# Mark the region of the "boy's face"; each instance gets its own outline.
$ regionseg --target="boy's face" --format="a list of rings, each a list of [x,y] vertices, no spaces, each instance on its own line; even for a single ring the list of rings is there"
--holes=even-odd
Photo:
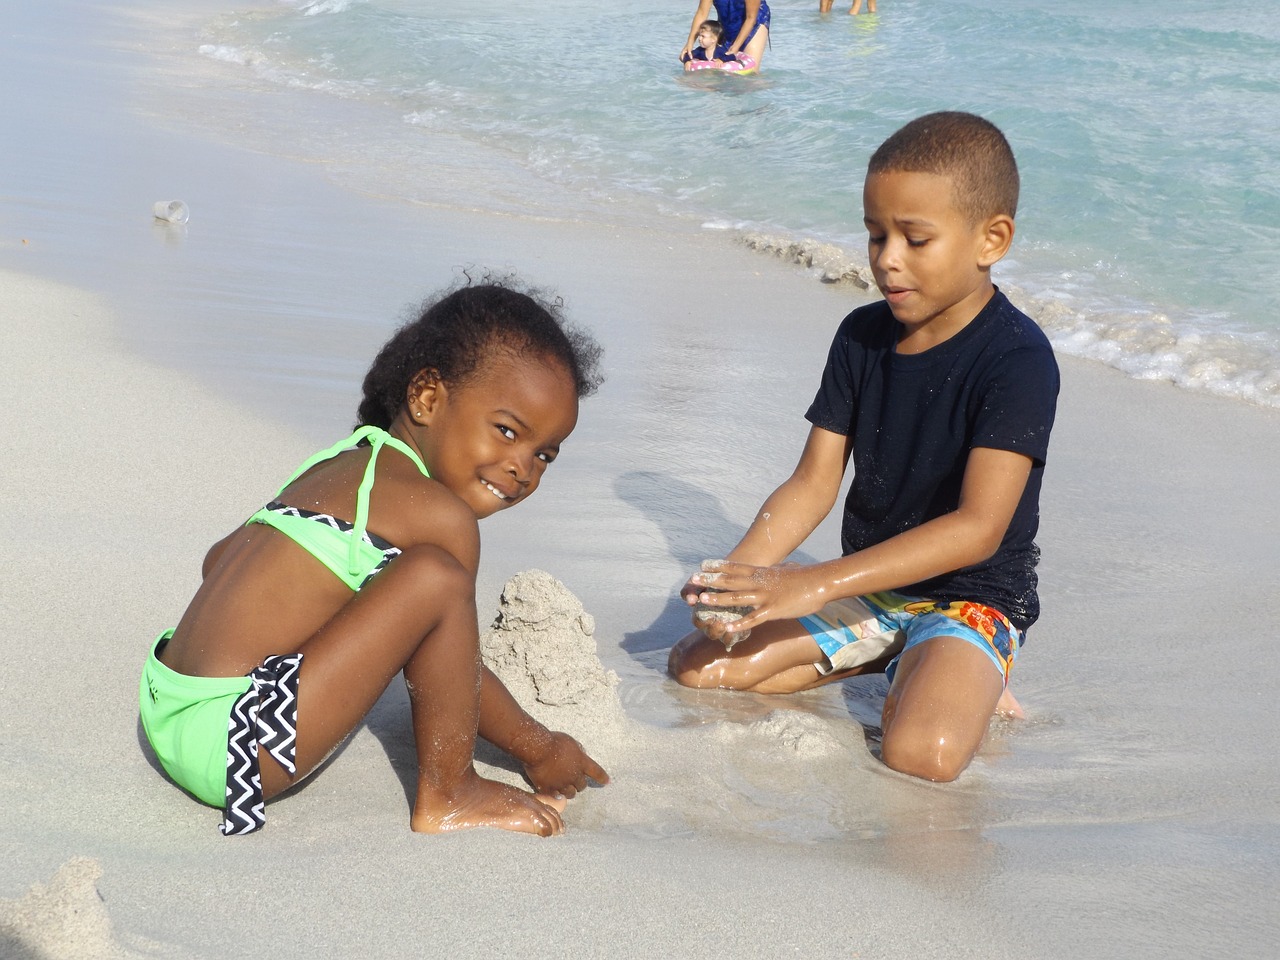
[[[717,36],[710,28],[704,27],[699,29],[697,36],[697,40],[698,44],[708,51],[713,51],[717,43]]]
[[[1004,215],[973,224],[953,203],[951,178],[934,174],[911,172],[887,172],[868,175],[864,187],[864,219],[868,232],[868,256],[875,280],[896,319],[911,329],[918,329],[937,320],[944,331],[950,324],[958,329],[976,316],[992,295],[989,267],[1004,255],[1012,238],[1013,221]]]

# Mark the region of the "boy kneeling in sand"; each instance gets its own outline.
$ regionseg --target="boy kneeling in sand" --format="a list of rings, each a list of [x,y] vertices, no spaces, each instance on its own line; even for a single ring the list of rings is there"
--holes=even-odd
[[[723,561],[707,561],[682,590],[700,628],[672,648],[668,669],[684,686],[790,693],[861,673],[885,671],[891,681],[882,714],[882,760],[892,768],[928,780],[951,781],[972,761],[994,712],[1021,715],[1007,687],[1011,666],[1039,608],[1036,587],[1038,500],[1059,383],[1057,366],[1045,334],[992,284],[990,270],[1011,246],[1020,180],[1012,151],[998,128],[972,114],[950,112],[918,117],[889,138],[871,157],[863,197],[870,264],[883,301],[856,309],[838,327],[815,400],[805,416],[812,425],[797,468],[763,505],[744,537]],[[844,510],[841,558],[809,565],[783,563],[832,509],[851,456],[855,472]],[[726,621],[723,607],[748,608],[740,619]]]

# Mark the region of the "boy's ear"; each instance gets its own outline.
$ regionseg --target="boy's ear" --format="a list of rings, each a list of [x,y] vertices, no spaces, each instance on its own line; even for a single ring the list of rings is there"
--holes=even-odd
[[[436,370],[432,368],[424,368],[414,375],[406,389],[406,401],[411,418],[418,423],[428,423],[442,402],[447,392],[447,388]]]
[[[1014,219],[1006,214],[999,214],[988,219],[983,228],[983,241],[979,251],[979,266],[985,268],[992,266],[1006,255],[1011,246],[1015,231]]]

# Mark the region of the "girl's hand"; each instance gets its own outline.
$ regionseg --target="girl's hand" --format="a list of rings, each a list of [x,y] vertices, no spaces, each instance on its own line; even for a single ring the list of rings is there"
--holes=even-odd
[[[588,778],[601,785],[609,783],[609,777],[606,771],[588,755],[578,742],[567,734],[551,731],[543,743],[539,745],[537,755],[524,763],[525,774],[536,791],[553,796],[574,797],[579,791],[585,790]]]
[[[767,621],[794,619],[814,613],[833,598],[814,567],[790,563],[764,567],[730,561],[707,561],[702,571],[694,574],[681,593],[688,604],[701,603],[711,607],[748,607],[753,609],[739,619],[703,629],[713,639],[729,639]]]

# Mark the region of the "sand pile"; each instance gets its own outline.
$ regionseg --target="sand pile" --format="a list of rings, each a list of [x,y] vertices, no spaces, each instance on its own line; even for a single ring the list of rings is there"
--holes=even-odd
[[[485,664],[500,678],[521,705],[540,721],[578,737],[583,726],[620,725],[624,715],[617,693],[618,675],[604,668],[596,652],[594,618],[586,612],[580,600],[551,574],[536,569],[515,574],[505,585],[500,597],[498,613],[491,627],[480,636],[480,647]]]
[[[551,728],[571,733],[609,772],[614,782],[604,790],[591,790],[572,803],[571,818],[576,829],[616,831],[647,836],[692,835],[711,828],[723,833],[792,837],[827,831],[829,819],[844,817],[829,801],[845,792],[834,785],[846,779],[848,770],[874,765],[857,724],[832,722],[779,700],[749,701],[740,716],[680,728],[656,727],[626,716],[618,692],[619,677],[600,663],[594,637],[595,621],[572,592],[549,573],[532,569],[513,576],[503,588],[495,621],[479,640],[483,659],[529,713]],[[478,756],[488,775],[510,780],[498,760],[481,747]],[[802,804],[787,798],[798,787],[811,797]],[[794,811],[779,818],[778,809]]]
[[[165,955],[157,944],[141,944],[142,953],[127,949],[115,939],[104,899],[96,886],[104,871],[98,860],[87,857],[76,857],[64,863],[47,885],[37,883],[19,900],[0,900],[0,956],[14,960],[136,960],[143,957]]]

